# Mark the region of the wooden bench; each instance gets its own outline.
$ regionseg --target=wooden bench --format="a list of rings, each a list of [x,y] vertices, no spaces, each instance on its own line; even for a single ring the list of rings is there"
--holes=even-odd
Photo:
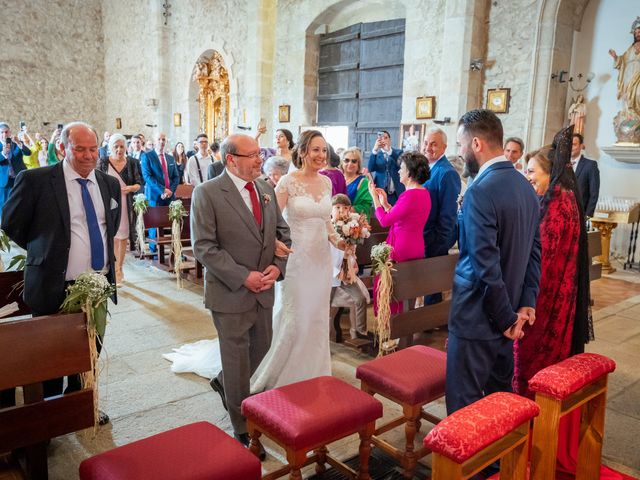
[[[451,290],[453,285],[453,279],[455,267],[458,260],[458,254],[442,256],[399,263],[395,264],[392,274],[393,288],[391,302],[403,302],[404,306],[402,313],[393,314],[390,319],[390,338],[405,338],[407,345],[412,345],[412,334],[447,325],[451,299],[444,300],[440,303],[414,308],[414,300],[418,297]]]
[[[157,206],[148,208],[144,215],[145,230],[153,229],[157,229],[156,237],[152,238],[146,237],[145,240],[151,245],[155,245],[158,251],[146,255],[150,256],[158,255],[158,265],[169,268],[169,263],[166,259],[166,247],[171,248],[171,222],[169,219],[169,206]],[[184,218],[181,236],[182,244],[190,247],[190,235],[185,233],[185,228],[189,229],[189,218],[188,216]],[[190,208],[190,201],[184,205],[188,215]]]
[[[0,410],[0,453],[25,447],[28,478],[36,480],[47,479],[46,443],[49,439],[94,426],[93,389],[86,389],[44,400],[42,381],[89,371],[91,364],[85,316],[81,314],[74,314],[37,317],[0,323],[0,390],[23,387],[24,404]]]

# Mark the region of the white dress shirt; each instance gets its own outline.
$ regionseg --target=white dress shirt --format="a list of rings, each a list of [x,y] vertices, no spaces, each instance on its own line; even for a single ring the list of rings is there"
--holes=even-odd
[[[238,190],[242,198],[250,213],[253,215],[253,210],[250,196],[250,192],[245,187],[247,183],[254,183],[254,189],[256,184],[253,182],[248,182],[236,176],[227,169],[227,173],[231,179]],[[256,190],[256,194],[259,195],[257,188]]]
[[[202,154],[198,153],[190,157],[187,162],[186,171],[187,178],[186,181],[194,187],[207,180],[208,168],[213,162],[213,158],[209,156],[202,158]],[[200,178],[199,170],[202,176],[202,182]]]
[[[577,170],[578,164],[582,156],[583,155],[581,155],[576,158],[571,160],[573,171],[576,172]]]
[[[63,160],[63,169],[70,216],[70,247],[65,280],[75,280],[80,274],[91,270],[91,250],[89,233],[81,190],[81,185],[76,179],[83,179],[71,166],[68,161]],[[101,233],[104,249],[104,265],[103,272],[108,271],[108,258],[106,221],[105,208],[97,181],[95,171],[91,171],[88,177],[87,187],[93,203]]]

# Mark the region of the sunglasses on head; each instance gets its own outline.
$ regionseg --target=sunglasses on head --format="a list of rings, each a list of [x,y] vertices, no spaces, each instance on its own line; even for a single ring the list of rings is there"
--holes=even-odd
[[[346,158],[342,161],[345,163],[350,163],[357,164],[359,160],[350,158]]]

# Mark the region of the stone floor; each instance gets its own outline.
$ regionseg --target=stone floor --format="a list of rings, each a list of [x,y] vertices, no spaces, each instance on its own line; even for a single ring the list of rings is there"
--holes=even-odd
[[[89,456],[174,427],[201,420],[207,420],[230,432],[231,425],[218,396],[211,389],[205,379],[192,374],[174,375],[161,355],[184,343],[214,337],[216,333],[209,314],[202,304],[202,287],[188,282],[178,291],[174,277],[143,262],[128,258],[125,269],[127,282],[119,292],[119,304],[110,308],[112,314],[101,359],[103,366],[100,385],[101,408],[111,416],[111,424],[100,428],[94,438],[90,432],[69,435],[52,440],[49,450],[50,480],[69,480],[77,478],[78,464]],[[616,360],[618,368],[611,376],[606,418],[606,435],[603,454],[605,462],[631,475],[640,476],[640,450],[637,443],[640,432],[640,374],[637,366],[640,360],[640,275],[621,272],[593,283],[596,340],[587,349],[610,356]],[[333,375],[356,385],[355,368],[369,358],[343,345],[332,344]],[[265,472],[277,469],[283,460],[281,452],[267,440],[265,445],[270,456],[262,465]],[[332,451],[343,458],[354,455],[357,450],[357,438],[351,437],[333,446]],[[425,343],[443,349],[445,332],[438,332],[422,339]],[[436,415],[444,415],[443,401],[430,405],[429,410]],[[394,416],[400,411],[395,405],[385,403],[385,417]],[[18,478],[2,472],[0,462],[0,480]],[[392,440],[402,434],[400,430],[387,434]]]

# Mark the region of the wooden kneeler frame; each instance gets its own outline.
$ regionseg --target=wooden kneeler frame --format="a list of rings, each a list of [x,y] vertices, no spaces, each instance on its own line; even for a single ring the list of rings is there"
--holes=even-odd
[[[421,408],[427,403],[413,404],[403,402],[385,392],[378,391],[362,380],[361,383],[361,389],[365,392],[373,396],[376,394],[380,395],[402,406],[404,414],[382,425],[375,430],[371,438],[372,443],[399,462],[403,469],[403,474],[405,478],[412,478],[419,459],[424,457],[432,451],[428,448],[423,446],[416,451],[414,445],[415,436],[420,431],[421,425],[421,418],[437,426],[441,419],[432,414],[426,412]],[[405,438],[406,440],[404,449],[397,448],[378,436],[404,424],[405,426]]]
[[[320,474],[326,471],[326,462],[354,480],[370,480],[369,469],[369,458],[371,450],[371,438],[375,430],[375,421],[369,423],[361,430],[355,430],[347,434],[341,434],[328,440],[324,440],[321,444],[315,444],[306,448],[297,450],[272,437],[261,431],[259,427],[249,419],[247,419],[247,428],[251,441],[250,448],[251,452],[258,456],[261,444],[259,438],[263,433],[268,436],[285,450],[287,459],[288,465],[262,476],[262,480],[273,480],[289,473],[289,480],[302,480],[301,468],[313,463],[317,464],[315,469],[316,473]],[[358,472],[328,454],[326,445],[343,438],[354,433],[359,433],[360,439],[359,455],[360,461],[360,468]],[[307,452],[314,451],[313,455],[307,457]]]
[[[500,459],[500,480],[525,480],[527,472],[528,450],[530,431],[530,421],[526,421],[502,438],[477,453],[462,464],[457,463],[443,455],[433,452],[431,480],[463,480],[471,477],[496,461]]]
[[[598,480],[600,476],[601,454],[604,435],[604,422],[605,416],[608,375],[604,375],[595,381],[589,384],[562,400],[537,392],[535,399],[540,407],[540,414],[534,421],[534,429],[531,468],[531,478],[535,480],[540,479],[554,478],[556,469],[556,460],[558,444],[558,433],[560,418],[578,408],[582,407],[576,480]]]

